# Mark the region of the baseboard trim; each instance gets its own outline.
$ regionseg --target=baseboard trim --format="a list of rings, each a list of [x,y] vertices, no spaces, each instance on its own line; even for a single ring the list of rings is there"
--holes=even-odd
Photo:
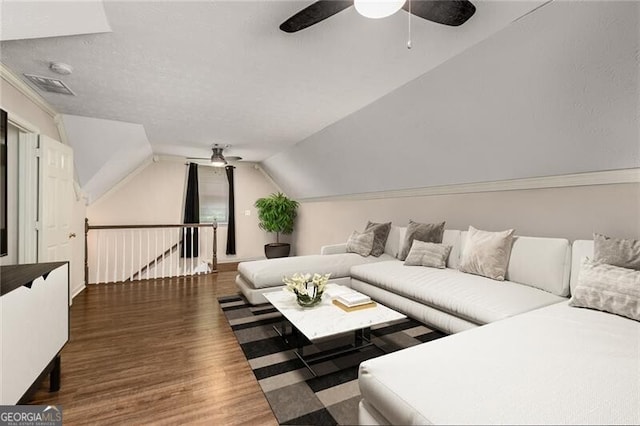
[[[237,262],[219,263],[217,265],[217,271],[220,272],[226,272],[237,271],[237,267],[240,262],[235,261]]]
[[[351,194],[321,197],[299,198],[299,201],[306,202],[341,201],[412,197],[487,192],[522,190],[601,185],[632,183],[640,183],[640,168],[612,170],[531,178],[529,178],[484,182],[446,185],[402,190],[395,190],[355,194]]]
[[[72,291],[71,299],[73,299],[74,298],[84,290],[85,290],[86,286],[84,283],[83,285],[77,288]]]

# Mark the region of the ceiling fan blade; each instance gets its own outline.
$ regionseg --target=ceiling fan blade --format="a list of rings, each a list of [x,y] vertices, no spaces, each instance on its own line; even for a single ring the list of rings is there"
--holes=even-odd
[[[468,0],[409,0],[404,4],[403,9],[407,11],[411,8],[411,13],[424,19],[441,24],[451,26],[459,26],[466,22],[475,13],[476,9],[474,5]],[[409,1],[412,1],[410,6]]]
[[[353,0],[321,0],[315,2],[306,8],[300,11],[281,24],[279,28],[284,32],[291,33],[299,31],[315,24],[336,14],[353,5]]]

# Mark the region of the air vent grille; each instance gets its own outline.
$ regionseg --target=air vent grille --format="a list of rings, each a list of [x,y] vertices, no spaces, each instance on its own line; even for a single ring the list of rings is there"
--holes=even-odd
[[[23,75],[38,88],[42,91],[47,92],[53,93],[64,94],[68,95],[75,96],[75,93],[62,81],[58,79],[28,74]]]

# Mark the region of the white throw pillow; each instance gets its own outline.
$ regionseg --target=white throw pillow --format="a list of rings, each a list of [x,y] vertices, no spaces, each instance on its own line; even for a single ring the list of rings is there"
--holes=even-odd
[[[493,279],[503,281],[505,278],[511,252],[514,230],[512,229],[499,232],[492,232],[479,230],[470,225],[468,232],[467,239],[461,259],[459,270],[463,272],[484,276]]]

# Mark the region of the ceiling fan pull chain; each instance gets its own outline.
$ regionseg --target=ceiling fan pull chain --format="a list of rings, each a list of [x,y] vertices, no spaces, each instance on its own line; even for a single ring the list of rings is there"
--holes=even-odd
[[[408,35],[407,48],[410,49],[412,48],[411,33],[411,15],[412,17],[411,8],[411,0],[407,0],[409,4],[408,23]]]

